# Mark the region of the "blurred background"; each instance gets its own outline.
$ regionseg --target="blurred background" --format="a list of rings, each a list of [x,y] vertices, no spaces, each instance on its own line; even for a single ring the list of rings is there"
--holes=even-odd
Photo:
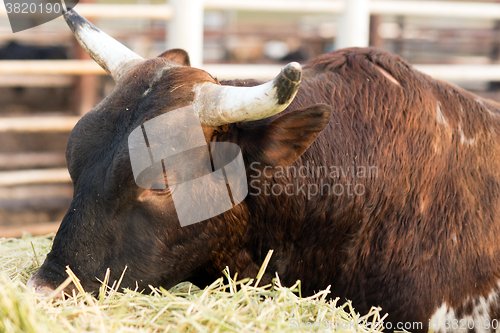
[[[210,0],[81,0],[75,9],[101,29],[145,58],[157,56],[169,48],[180,47],[189,51],[194,66],[204,68],[220,79],[241,78],[273,78],[283,65],[291,61],[303,63],[323,53],[349,46],[374,46],[401,55],[421,70],[437,78],[449,81],[485,97],[500,101],[500,1],[365,0]],[[91,61],[78,45],[61,17],[40,26],[13,34],[10,27],[3,2],[0,0],[0,237],[19,237],[24,232],[37,234],[55,231],[69,205],[73,193],[66,167],[64,152],[69,133],[79,118],[107,95],[113,89],[114,81]]]

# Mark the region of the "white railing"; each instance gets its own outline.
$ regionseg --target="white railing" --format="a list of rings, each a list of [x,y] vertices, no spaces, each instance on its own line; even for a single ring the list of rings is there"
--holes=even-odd
[[[171,4],[159,5],[123,5],[77,4],[76,9],[84,16],[94,18],[134,18],[172,20],[169,47],[183,47],[189,52],[194,66],[211,69],[213,74],[224,79],[253,77],[263,79],[273,77],[276,66],[244,65],[202,65],[202,46],[200,40],[203,28],[199,15],[189,15],[204,10],[228,10],[307,13],[319,13],[342,14],[346,8],[345,1],[360,1],[361,6],[365,2],[371,14],[431,17],[446,17],[495,20],[500,20],[500,3],[428,1],[402,1],[380,0],[363,1],[357,0],[198,0],[170,0]],[[87,62],[68,60],[66,64],[34,61],[27,61],[17,64],[12,63],[0,64],[0,75],[19,73],[28,74],[48,74],[52,73],[67,74],[101,74],[102,72]],[[440,79],[454,81],[477,81],[500,80],[497,68],[493,65],[470,66],[454,65],[415,65],[420,69],[430,75]],[[344,40],[341,46],[363,46],[346,33],[346,36],[338,36],[338,40]],[[361,20],[369,18],[363,14],[357,21],[356,26],[361,24],[366,30],[367,24]],[[355,29],[349,26],[338,30],[340,34]],[[0,5],[0,15],[6,15],[5,8]],[[179,13],[179,19],[175,20],[174,7]],[[344,20],[350,25],[356,20]],[[56,71],[52,71],[54,65],[59,66]],[[197,9],[192,6],[203,7]]]
[[[418,1],[390,0],[371,0],[369,4],[369,10],[372,14],[409,16],[414,17],[446,17],[472,19],[500,19],[500,3],[474,2]],[[226,10],[295,13],[309,14],[314,13],[341,14],[346,6],[342,0],[215,0],[203,0],[204,10]],[[172,6],[167,4],[160,5],[146,4],[95,4],[79,3],[75,9],[83,15],[96,18],[100,17],[113,18],[137,18],[165,20],[170,20],[173,15]],[[0,16],[6,16],[5,6],[0,5]]]
[[[371,0],[369,3],[369,10],[372,14],[432,17],[445,17],[460,18],[483,19],[500,19],[500,4],[496,3],[476,2],[417,1]],[[275,0],[271,1],[267,0],[204,0],[204,4],[205,10],[232,10],[272,12],[316,13],[324,13],[339,14],[344,11],[345,5],[342,0]]]
[[[105,18],[128,19],[132,18],[139,19],[171,20],[173,13],[171,6],[166,4],[162,5],[140,4],[133,5],[127,4],[94,4],[80,3],[75,8],[79,13],[85,17],[94,18]],[[0,4],[0,17],[6,17],[7,15],[6,8]]]
[[[416,17],[440,17],[470,19],[500,19],[500,3],[489,3],[477,1],[465,2],[426,1],[402,1],[372,0],[370,3],[370,11],[372,14],[391,15],[396,15]]]
[[[29,75],[38,74],[59,76],[60,75],[107,75],[107,73],[92,60],[51,60],[29,61],[6,60],[0,62],[0,73],[4,75]],[[474,81],[478,82],[489,81],[500,81],[500,65],[495,64],[491,65],[464,65],[460,64],[444,65],[424,65],[414,64],[415,68],[437,79],[456,82],[465,81]],[[275,77],[284,65],[249,65],[227,64],[204,64],[200,67],[219,79],[224,80],[239,78],[249,78],[266,80]],[[2,131],[2,126],[0,123],[0,131]]]
[[[182,44],[182,41],[199,39],[200,31],[203,27],[198,21],[194,26],[190,20],[201,20],[188,13],[193,12],[192,6],[203,6],[202,10],[225,10],[312,13],[322,13],[341,14],[346,7],[344,1],[359,1],[356,0],[266,0],[170,0],[170,4],[158,5],[120,5],[78,4],[76,8],[83,16],[95,18],[134,18],[172,20],[174,16],[174,8],[179,12],[183,11],[171,31],[183,31],[188,33],[178,35],[177,41],[170,43],[170,47],[178,47],[178,43],[190,50],[191,60],[220,79],[246,78],[267,79],[274,77],[280,70],[281,65],[235,65],[223,64],[217,65],[201,64],[201,43]],[[475,2],[407,1],[373,0],[363,3],[369,7],[369,13],[392,15],[404,15],[408,16],[500,19],[500,4]],[[0,75],[105,75],[106,73],[93,62],[89,60],[48,60],[46,61],[0,61]],[[436,78],[449,81],[500,81],[500,65],[415,65],[416,68]],[[32,131],[37,123],[26,121],[26,129]],[[45,122],[38,122],[41,130],[49,130]],[[0,15],[6,15],[4,6],[0,6]],[[53,130],[58,130],[59,122],[53,122]],[[0,131],[10,130],[5,128],[0,127]]]

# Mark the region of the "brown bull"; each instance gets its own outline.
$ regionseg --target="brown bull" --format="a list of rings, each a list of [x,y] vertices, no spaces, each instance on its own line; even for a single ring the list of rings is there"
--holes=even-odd
[[[500,314],[498,294],[500,287],[500,168],[499,161],[500,105],[418,72],[398,56],[375,49],[346,49],[320,56],[304,66],[302,73],[298,64],[290,64],[271,83],[239,80],[219,83],[210,74],[189,66],[189,57],[181,50],[172,50],[155,59],[144,60],[92,26],[72,10],[64,16],[85,50],[118,81],[113,92],[78,122],[68,142],[67,155],[68,165],[76,193],[44,264],[29,281],[39,292],[49,292],[65,279],[64,266],[69,265],[89,292],[97,290],[107,268],[111,268],[111,283],[127,268],[122,287],[170,286],[187,279],[203,287],[219,276],[226,265],[240,276],[254,277],[269,249],[275,249],[264,279],[268,281],[278,273],[284,284],[290,285],[300,278],[305,295],[331,285],[332,296],[351,299],[361,313],[375,304],[389,313],[387,328],[398,329],[398,323],[419,322],[412,330],[454,331],[473,320],[474,331],[492,331]],[[233,142],[241,148],[248,181],[248,194],[244,201],[218,216],[181,228],[171,199],[176,187],[159,190],[138,187],[134,180],[127,143],[128,135],[144,122],[187,105],[199,116],[206,142]],[[201,195],[213,195],[206,188]]]

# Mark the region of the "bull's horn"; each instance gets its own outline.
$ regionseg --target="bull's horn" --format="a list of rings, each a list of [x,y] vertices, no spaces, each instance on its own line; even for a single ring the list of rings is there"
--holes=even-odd
[[[287,65],[275,79],[259,86],[249,87],[244,87],[222,86],[208,82],[195,86],[194,90],[196,95],[193,105],[200,118],[201,123],[210,126],[218,126],[232,123],[263,119],[269,117],[282,111],[291,103],[297,92],[301,78],[301,67],[299,63],[294,62]]]
[[[118,81],[120,77],[134,67],[139,62],[144,59],[108,35],[101,31],[71,8],[63,13],[66,21],[79,43],[91,57],[95,61],[107,72],[112,76],[115,81]]]

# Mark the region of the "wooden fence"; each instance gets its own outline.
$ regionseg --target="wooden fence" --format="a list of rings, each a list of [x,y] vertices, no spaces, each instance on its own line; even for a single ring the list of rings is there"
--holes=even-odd
[[[349,9],[345,1],[361,1],[359,0],[273,0],[170,0],[170,4],[158,5],[148,5],[144,4],[132,5],[78,4],[76,8],[79,13],[88,18],[128,18],[172,21],[171,30],[175,32],[187,30],[187,34],[177,34],[181,40],[170,40],[170,47],[183,46],[183,40],[191,39],[198,40],[203,28],[202,24],[191,22],[195,17],[189,13],[206,10],[262,11],[304,13],[328,13],[341,15]],[[500,20],[500,4],[475,2],[399,1],[372,0],[359,2],[360,6],[367,6],[366,12],[371,14],[432,17],[450,17],[464,19],[472,18],[477,19]],[[2,81],[1,77],[18,76],[30,76],[34,78],[41,75],[54,77],[54,85],[68,83],[64,78],[73,75],[107,75],[104,71],[91,60],[64,60],[20,61],[0,61],[0,87],[10,84],[7,79]],[[414,65],[420,70],[439,79],[454,81],[500,81],[500,65]],[[202,45],[188,45],[184,47],[190,52],[194,63],[221,79],[229,79],[237,77],[250,77],[260,79],[273,78],[282,66],[276,65],[216,65],[202,64]],[[0,118],[0,132],[69,132],[78,120],[75,116]],[[19,171],[0,171],[0,187],[9,187],[28,184],[57,183],[70,181],[67,169],[35,169]],[[55,231],[59,223],[54,222],[33,226],[0,228],[0,237],[18,237],[24,230],[34,234]],[[358,24],[363,24],[362,20],[369,19],[365,16],[357,18]],[[6,16],[5,8],[0,6],[0,16]],[[184,15],[181,19],[175,20],[176,12],[180,16]],[[17,156],[18,163],[22,164],[22,156]],[[39,159],[48,158],[40,155]]]

